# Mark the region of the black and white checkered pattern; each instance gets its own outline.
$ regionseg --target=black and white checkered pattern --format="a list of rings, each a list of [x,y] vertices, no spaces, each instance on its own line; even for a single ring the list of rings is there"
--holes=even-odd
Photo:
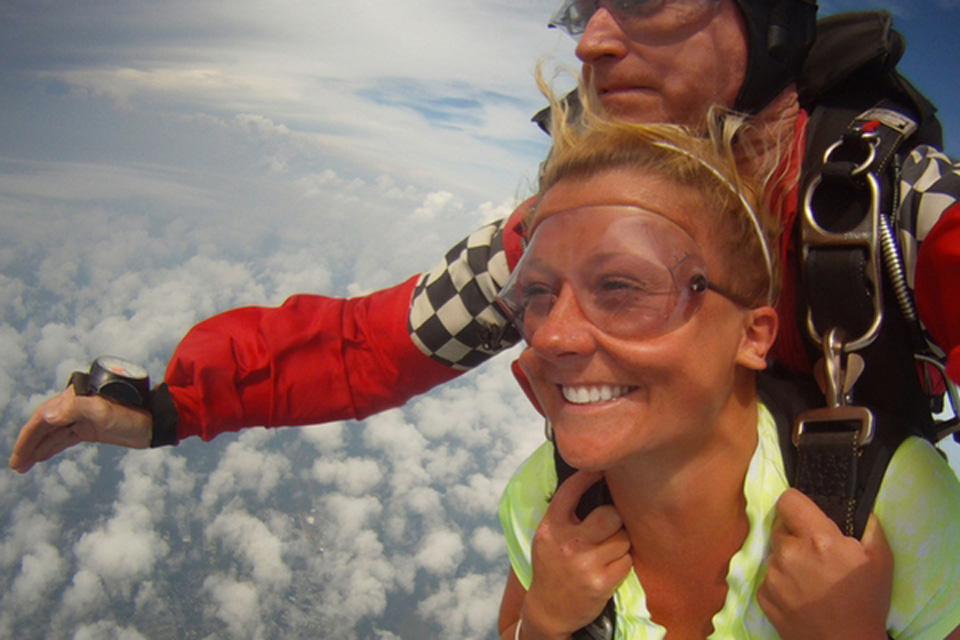
[[[495,297],[509,277],[509,269],[503,245],[503,219],[478,229],[450,250],[439,264],[421,276],[413,295],[408,325],[414,343],[427,355],[458,370],[467,370],[480,364],[502,350],[516,343],[520,337],[494,304]]]
[[[897,240],[901,250],[907,282],[911,290],[914,288],[917,251],[920,244],[945,211],[960,202],[960,165],[937,149],[925,145],[916,148],[904,159],[900,174],[900,199],[896,219]],[[927,335],[927,342],[936,355],[943,357],[943,351]]]

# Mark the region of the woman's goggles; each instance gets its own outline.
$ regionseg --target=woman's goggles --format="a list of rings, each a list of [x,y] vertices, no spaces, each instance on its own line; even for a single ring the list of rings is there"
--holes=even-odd
[[[694,239],[681,227],[661,215],[630,206],[611,205],[583,207],[551,215],[538,225],[532,240],[498,298],[498,303],[528,343],[547,320],[565,290],[572,294],[583,316],[604,333],[619,338],[651,338],[670,332],[687,322],[700,307],[708,290],[713,290],[744,307],[748,304],[710,282],[706,264]]]
[[[673,32],[693,22],[702,16],[707,9],[718,6],[720,0],[602,0],[565,0],[550,19],[548,26],[561,29],[573,37],[578,38],[583,34],[591,18],[602,5],[612,13],[625,30],[664,34]]]

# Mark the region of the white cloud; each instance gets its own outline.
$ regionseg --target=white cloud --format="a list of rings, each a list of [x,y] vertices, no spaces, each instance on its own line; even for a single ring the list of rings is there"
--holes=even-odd
[[[54,539],[59,530],[59,523],[40,513],[34,503],[25,500],[15,506],[11,515],[10,522],[4,532],[4,538],[0,546],[0,560],[5,566],[12,567],[18,563],[20,558],[29,553],[35,545],[39,544],[43,545]]]
[[[136,630],[126,627],[122,627],[111,622],[103,621],[90,624],[82,625],[77,628],[73,636],[73,640],[147,640],[147,638]]]
[[[330,461],[326,460],[319,460],[313,465],[312,472],[314,479],[323,484],[333,484],[338,491],[355,496],[366,494],[374,490],[384,477],[377,461],[370,458],[350,458],[345,460]]]
[[[259,447],[269,439],[270,435],[265,429],[254,429],[243,432],[236,441],[230,444],[207,480],[203,490],[202,504],[206,507],[213,507],[218,501],[242,491],[253,493],[261,502],[277,487],[281,480],[290,470],[290,461],[281,454],[262,452]]]
[[[240,556],[250,568],[254,583],[276,589],[281,589],[289,584],[291,579],[291,571],[282,558],[283,541],[276,535],[259,519],[242,510],[219,513],[206,530],[208,539],[214,541],[219,540],[232,552]]]
[[[339,537],[349,537],[357,534],[366,529],[381,513],[382,508],[378,500],[374,496],[350,497],[340,494],[329,494],[320,499],[323,506],[323,517],[335,526],[337,533]]]
[[[427,618],[436,622],[442,629],[441,637],[450,638],[485,638],[491,636],[491,628],[495,629],[506,576],[505,570],[501,577],[494,573],[487,575],[470,574],[455,580],[443,582],[440,589],[419,604],[418,611]]]
[[[471,547],[484,558],[489,561],[501,560],[505,557],[506,551],[506,544],[502,533],[489,527],[479,527],[475,529],[471,538]]]
[[[9,598],[4,598],[6,606],[16,607],[26,612],[32,612],[45,602],[49,593],[62,578],[62,572],[64,568],[64,562],[58,550],[48,542],[42,542],[35,545],[32,551],[23,555],[19,574],[15,578],[9,593]]]
[[[424,539],[416,556],[417,564],[432,574],[440,576],[448,576],[455,572],[464,555],[464,544],[460,534],[450,530],[431,531]]]
[[[253,584],[241,581],[219,574],[210,575],[204,582],[203,589],[210,597],[212,601],[207,610],[207,614],[217,618],[225,624],[231,637],[238,638],[261,638],[263,634],[258,592]]]
[[[298,436],[315,447],[318,452],[332,454],[338,452],[344,445],[344,423],[340,422],[327,423],[329,424],[308,426],[302,427],[297,430]]]
[[[117,588],[127,595],[136,580],[149,574],[160,557],[167,553],[168,547],[151,527],[152,519],[148,505],[131,505],[120,507],[117,512],[102,528],[83,534],[77,543],[75,551],[81,567],[104,581],[108,586]]]
[[[462,210],[463,204],[456,200],[455,196],[449,192],[443,191],[428,194],[423,204],[413,212],[413,217],[418,220],[428,222],[443,214],[446,209]]]
[[[80,570],[73,576],[70,586],[63,594],[63,610],[56,612],[57,616],[81,616],[97,610],[102,607],[108,602],[108,598],[104,590],[102,580],[94,571],[86,570]]]
[[[6,624],[12,612],[30,613],[48,601],[50,593],[64,577],[65,564],[60,552],[54,544],[60,534],[60,523],[40,513],[32,502],[22,502],[15,507],[11,516],[12,523],[0,545],[0,565],[14,577],[9,588],[3,595],[0,617],[0,629]]]
[[[92,482],[96,480],[100,471],[98,464],[98,450],[93,448],[85,448],[68,452],[63,458],[51,463],[54,467],[54,472],[45,474],[39,481],[42,499],[44,504],[62,504],[71,499],[80,497],[88,492]]]

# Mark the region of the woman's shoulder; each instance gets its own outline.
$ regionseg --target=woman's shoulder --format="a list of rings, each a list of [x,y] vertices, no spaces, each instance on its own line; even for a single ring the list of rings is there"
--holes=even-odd
[[[874,507],[874,512],[880,520],[888,537],[901,535],[932,540],[946,536],[960,539],[960,481],[942,452],[925,439],[912,436],[905,439],[894,453],[887,467]]]
[[[895,637],[944,637],[960,623],[960,594],[953,585],[960,584],[960,491],[960,481],[943,454],[928,441],[917,437],[908,437],[890,459],[874,508],[894,556],[894,586],[890,618]]]
[[[960,501],[960,481],[943,452],[928,441],[920,437],[912,436],[904,440],[891,458],[880,492],[897,495],[922,493],[936,499],[945,499],[949,504]],[[960,502],[956,507],[960,510]]]

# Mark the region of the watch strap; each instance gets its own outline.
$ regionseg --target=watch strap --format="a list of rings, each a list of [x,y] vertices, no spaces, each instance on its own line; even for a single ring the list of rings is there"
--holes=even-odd
[[[152,417],[152,430],[150,448],[174,445],[178,444],[179,440],[177,429],[178,419],[176,407],[172,396],[166,383],[162,383],[150,391],[150,409]]]
[[[87,396],[93,394],[89,384],[89,374],[80,371],[76,371],[71,374],[66,387],[74,386],[74,393],[78,396]]]

